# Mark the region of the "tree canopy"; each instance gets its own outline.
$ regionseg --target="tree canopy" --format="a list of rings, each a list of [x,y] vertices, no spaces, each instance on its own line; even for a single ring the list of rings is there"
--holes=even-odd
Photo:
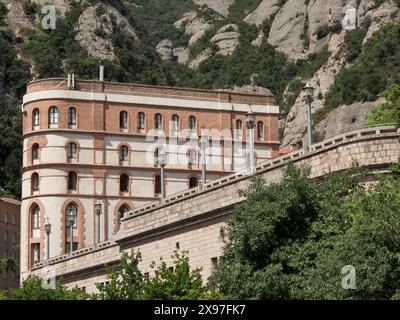
[[[227,298],[242,299],[400,299],[400,217],[398,209],[400,204],[400,181],[395,177],[381,177],[380,181],[367,187],[360,183],[365,177],[363,170],[357,167],[347,172],[329,174],[322,181],[308,180],[309,170],[288,166],[281,182],[269,185],[260,177],[254,177],[249,189],[241,191],[247,196],[247,201],[237,206],[233,216],[222,233],[225,243],[224,258],[211,280]],[[344,290],[341,284],[345,275],[341,273],[342,268],[349,265],[356,269],[356,290]]]

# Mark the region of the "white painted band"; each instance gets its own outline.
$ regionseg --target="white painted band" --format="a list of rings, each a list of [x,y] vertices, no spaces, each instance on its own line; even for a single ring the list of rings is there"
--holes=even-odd
[[[254,105],[201,100],[196,100],[173,98],[124,94],[118,94],[91,92],[68,90],[44,90],[26,94],[23,98],[23,106],[27,103],[43,100],[60,99],[85,100],[88,101],[106,101],[110,102],[160,106],[175,107],[225,111],[247,112],[251,109],[253,112],[261,114],[279,114],[279,106],[273,105]]]

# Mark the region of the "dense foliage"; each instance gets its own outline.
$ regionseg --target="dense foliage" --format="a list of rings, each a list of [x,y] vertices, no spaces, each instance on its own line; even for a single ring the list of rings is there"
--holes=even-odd
[[[309,171],[290,166],[286,169],[282,182],[268,185],[259,177],[255,177],[250,187],[241,192],[247,196],[247,201],[237,206],[234,214],[223,233],[226,244],[224,250],[224,258],[212,280],[228,298],[240,299],[400,299],[400,271],[399,267],[400,249],[400,217],[398,213],[400,202],[400,182],[396,175],[392,177],[382,177],[379,183],[366,188],[360,184],[364,177],[364,171],[355,166],[350,172],[330,174],[322,181],[308,180]],[[354,266],[356,271],[356,289],[344,290],[341,282],[346,275],[341,273],[342,268],[348,265]]]
[[[325,113],[340,105],[344,104],[348,105],[357,101],[375,101],[380,93],[388,88],[393,84],[398,84],[400,81],[400,66],[398,62],[400,58],[400,22],[387,24],[383,27],[370,38],[362,50],[361,54],[357,55],[359,49],[352,49],[350,53],[350,57],[357,56],[352,66],[344,69],[339,73],[334,84],[330,90],[326,97]]]
[[[383,124],[393,124],[400,125],[400,85],[393,85],[389,90],[385,91],[378,96],[385,98],[387,102],[382,105],[375,108],[369,113],[366,124],[368,126]]]
[[[151,276],[147,273],[142,273],[139,269],[139,264],[141,260],[141,256],[139,252],[132,252],[130,253],[123,253],[119,264],[106,268],[107,274],[107,283],[96,284],[100,293],[88,294],[76,287],[69,289],[60,282],[62,281],[57,281],[54,289],[46,288],[43,284],[43,280],[35,276],[25,280],[20,288],[12,289],[6,292],[0,292],[0,299],[23,300],[142,300],[176,300],[221,299],[222,295],[213,290],[209,290],[203,285],[201,275],[201,269],[197,269],[191,270],[189,263],[188,252],[181,252],[175,251],[172,257],[173,262],[172,266],[168,266],[162,259],[158,265],[154,261],[151,265],[153,276]]]
[[[139,300],[143,299],[152,300],[176,300],[217,299],[221,297],[218,293],[208,292],[205,286],[203,286],[201,276],[201,269],[190,270],[188,253],[175,251],[172,257],[173,261],[173,266],[169,266],[162,260],[158,265],[153,262],[151,266],[153,270],[154,275],[144,274],[140,271],[138,266],[141,260],[141,253],[124,253],[121,259],[121,263],[117,266],[108,268],[107,272],[108,276],[108,284],[98,284],[98,288],[101,292],[95,298],[110,300]]]
[[[85,300],[91,297],[82,290],[77,288],[69,289],[64,286],[59,282],[56,283],[56,287],[54,289],[43,286],[43,280],[36,276],[34,276],[23,282],[21,287],[19,288],[10,289],[8,292],[0,293],[0,299],[19,300]]]
[[[7,196],[12,196],[19,197],[21,190],[20,169],[22,165],[22,148],[21,144],[22,116],[17,100],[6,95],[0,94],[0,195]]]

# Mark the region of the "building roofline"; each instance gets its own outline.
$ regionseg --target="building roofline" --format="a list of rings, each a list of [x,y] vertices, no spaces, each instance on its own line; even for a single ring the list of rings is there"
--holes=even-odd
[[[16,205],[21,206],[21,202],[18,200],[12,198],[0,197],[0,201],[10,203]]]
[[[157,85],[150,85],[134,83],[119,82],[109,81],[91,80],[85,79],[76,79],[75,83],[83,82],[81,83],[96,83],[96,84],[128,86],[143,88],[151,88],[168,89],[182,91],[187,91],[209,93],[227,93],[242,96],[248,96],[267,97],[271,98],[275,100],[275,95],[265,95],[257,93],[249,93],[239,92],[227,89],[202,89],[186,87],[161,86]],[[27,88],[34,84],[37,84],[42,82],[57,81],[67,81],[67,78],[62,78],[59,77],[55,78],[48,78],[32,80],[27,84]]]

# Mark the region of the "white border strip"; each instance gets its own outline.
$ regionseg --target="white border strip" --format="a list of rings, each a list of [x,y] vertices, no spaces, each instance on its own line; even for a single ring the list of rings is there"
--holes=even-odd
[[[195,100],[172,98],[148,96],[130,95],[90,92],[67,90],[44,90],[26,94],[23,98],[23,105],[40,100],[65,99],[96,101],[104,101],[120,103],[125,103],[147,105],[153,105],[200,109],[217,110],[243,112],[249,112],[250,104],[229,103],[216,101]],[[273,105],[251,105],[251,109],[256,113],[267,114],[279,114],[279,106]]]

